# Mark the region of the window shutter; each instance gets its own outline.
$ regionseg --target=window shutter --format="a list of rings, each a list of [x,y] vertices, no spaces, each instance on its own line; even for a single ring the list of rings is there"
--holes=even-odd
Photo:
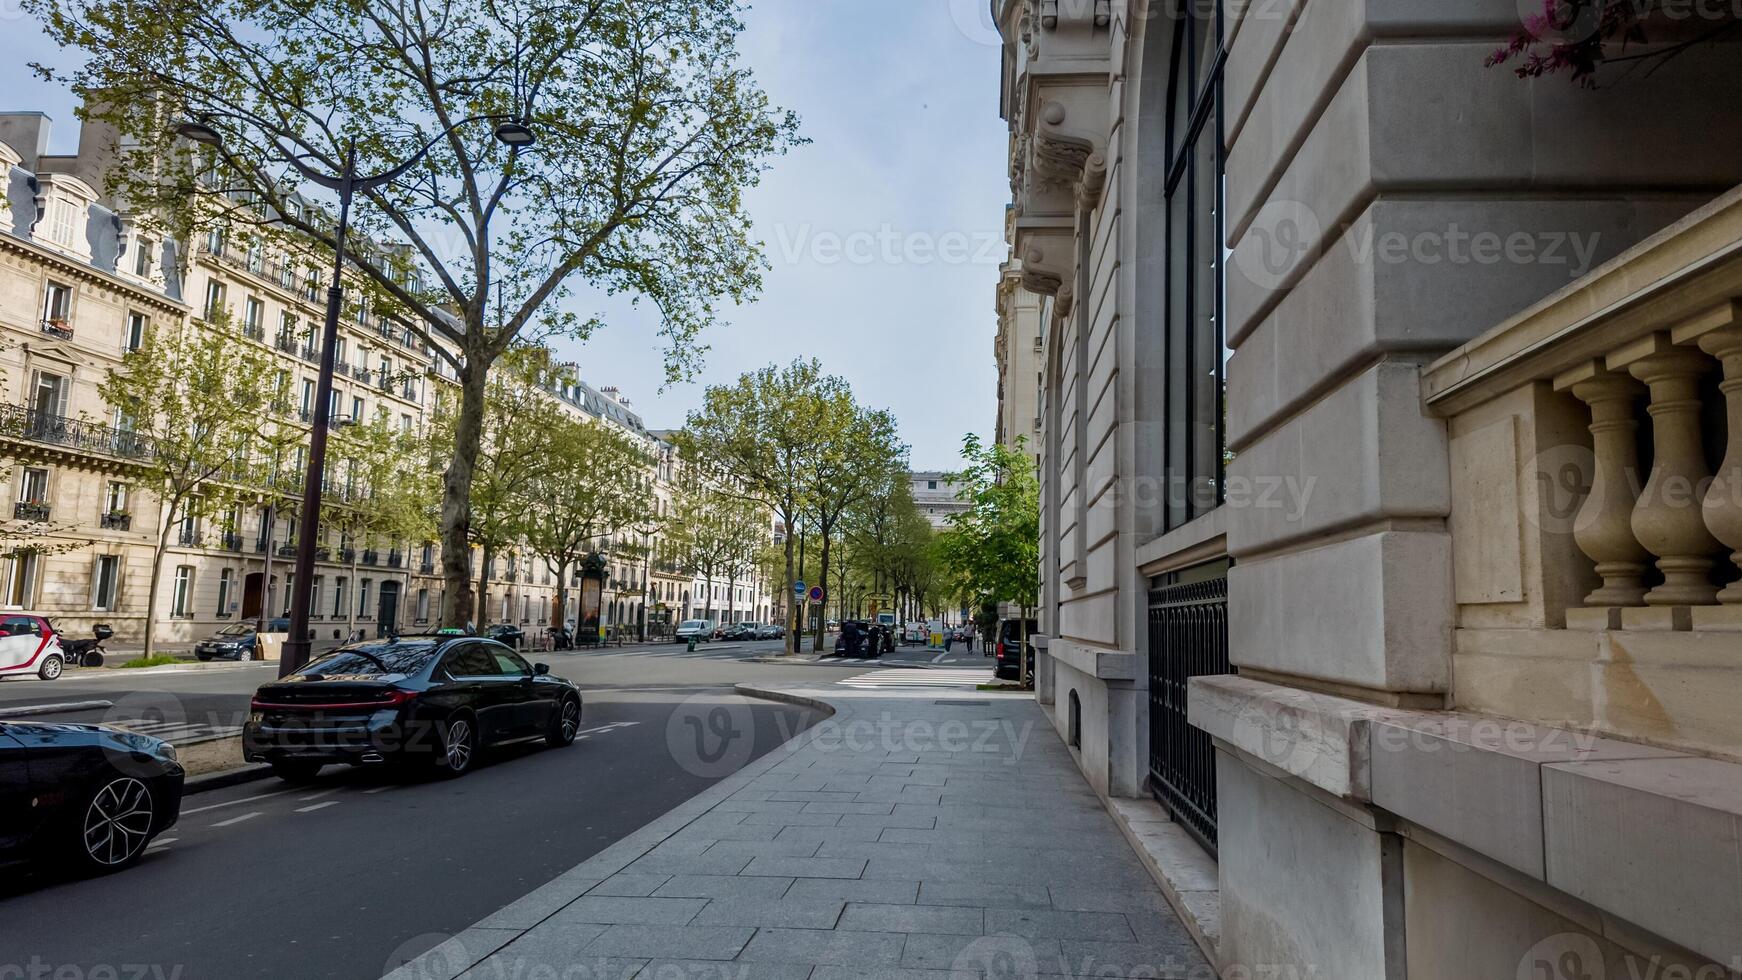
[[[57,406],[55,410],[55,414],[64,418],[68,416],[68,407],[71,384],[71,378],[59,378],[58,387]]]

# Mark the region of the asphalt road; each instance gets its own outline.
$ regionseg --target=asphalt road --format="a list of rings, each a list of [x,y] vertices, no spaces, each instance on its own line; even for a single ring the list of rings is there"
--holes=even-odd
[[[850,677],[880,662],[834,666],[757,664],[747,659],[779,650],[771,644],[708,646],[692,654],[678,647],[537,656],[586,691],[585,736],[568,749],[518,748],[499,752],[459,781],[437,781],[373,770],[328,769],[315,786],[291,788],[273,779],[192,796],[185,800],[181,822],[157,842],[139,866],[107,878],[68,881],[37,877],[0,880],[0,976],[41,976],[154,975],[185,980],[288,977],[374,980],[390,966],[440,942],[640,827],[816,721],[813,713],[789,706],[743,700],[728,692],[737,680],[816,682]],[[180,705],[184,715],[240,716],[255,685],[271,676],[270,668],[244,668],[124,677],[74,674],[54,684],[8,681],[0,692],[0,705],[44,700],[104,698],[124,704]],[[937,652],[910,651],[883,664],[937,660]]]

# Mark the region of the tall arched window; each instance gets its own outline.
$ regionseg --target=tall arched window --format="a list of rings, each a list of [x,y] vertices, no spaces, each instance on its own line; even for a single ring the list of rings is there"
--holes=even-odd
[[[1167,489],[1166,526],[1169,530],[1215,508],[1223,499],[1224,428],[1223,423],[1224,372],[1222,202],[1223,197],[1221,3],[1211,5],[1185,4],[1175,26],[1168,98],[1166,196],[1167,242],[1165,465]]]

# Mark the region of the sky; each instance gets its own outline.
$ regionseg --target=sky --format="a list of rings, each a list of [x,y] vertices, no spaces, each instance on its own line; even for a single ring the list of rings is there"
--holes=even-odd
[[[660,345],[644,315],[579,290],[571,305],[580,313],[604,312],[608,326],[585,342],[556,345],[594,387],[618,386],[651,428],[679,428],[708,384],[728,383],[746,371],[811,355],[849,381],[863,405],[893,411],[917,469],[954,469],[965,433],[991,434],[996,407],[994,290],[1004,255],[1003,214],[1008,198],[1005,127],[998,115],[999,51],[984,0],[754,0],[740,44],[745,60],[775,104],[798,112],[808,144],[777,160],[746,199],[770,266],[758,302],[724,310],[723,321],[702,339],[710,348],[698,378],[665,388]],[[77,135],[71,94],[32,77],[27,62],[61,57],[9,3],[0,6],[0,111],[45,110],[57,123],[50,152],[73,152]]]

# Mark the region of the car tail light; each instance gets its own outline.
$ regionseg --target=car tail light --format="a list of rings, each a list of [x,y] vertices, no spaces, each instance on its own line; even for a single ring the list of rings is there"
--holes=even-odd
[[[397,707],[413,702],[419,697],[418,692],[394,689],[372,696],[349,701],[317,703],[284,703],[264,701],[257,696],[251,699],[251,711],[276,710],[294,710],[307,711]]]
[[[996,648],[996,655],[997,659],[1003,659],[1006,655],[1006,647],[1004,641],[998,640]]]

